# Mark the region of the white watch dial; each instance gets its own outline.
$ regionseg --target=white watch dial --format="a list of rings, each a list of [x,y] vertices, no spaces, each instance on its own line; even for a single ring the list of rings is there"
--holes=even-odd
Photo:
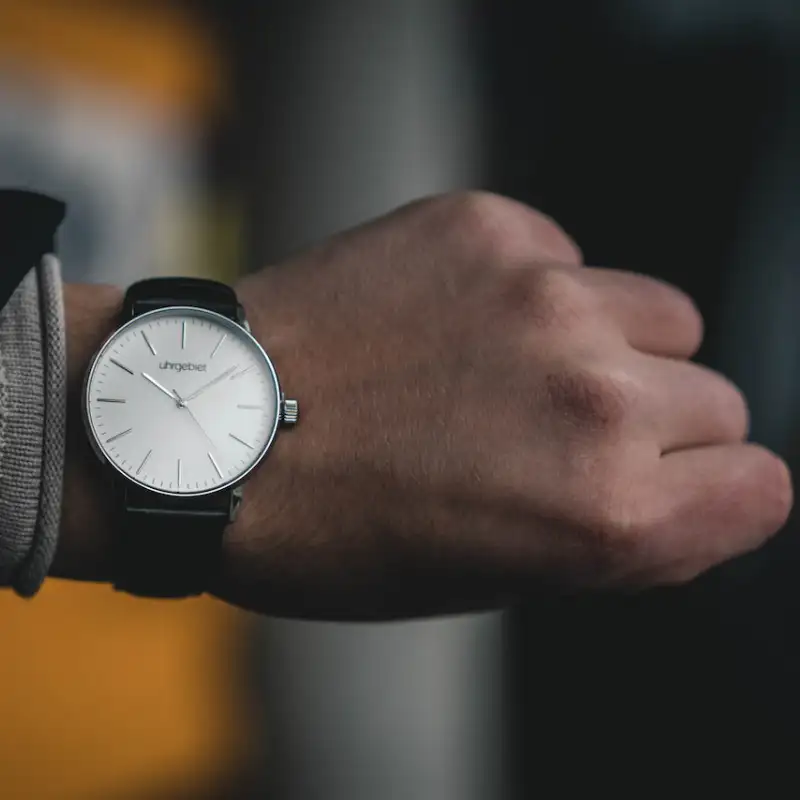
[[[202,309],[175,307],[153,311],[135,318],[117,330],[98,352],[87,378],[85,409],[89,433],[101,455],[128,478],[152,490],[167,494],[196,495],[216,491],[240,481],[259,461],[273,441],[279,420],[280,398],[277,377],[269,359],[253,337],[234,321]]]

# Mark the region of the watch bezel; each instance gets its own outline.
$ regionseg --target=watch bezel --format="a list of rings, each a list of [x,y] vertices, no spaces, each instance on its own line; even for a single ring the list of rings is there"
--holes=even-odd
[[[186,499],[207,496],[230,491],[242,485],[262,462],[274,444],[280,424],[282,408],[282,394],[277,372],[267,352],[254,337],[246,325],[216,312],[198,306],[176,305],[156,309],[134,316],[113,331],[103,342],[94,355],[84,377],[82,392],[82,413],[84,425],[91,447],[101,463],[110,467],[127,481],[137,487],[161,496]],[[241,474],[232,479],[210,489],[179,492],[154,487],[135,479],[105,454],[91,420],[89,391],[96,368],[103,354],[112,342],[127,329],[149,317],[166,316],[182,312],[211,319],[249,340],[266,365],[274,385],[276,402],[272,428],[266,442],[251,465]]]

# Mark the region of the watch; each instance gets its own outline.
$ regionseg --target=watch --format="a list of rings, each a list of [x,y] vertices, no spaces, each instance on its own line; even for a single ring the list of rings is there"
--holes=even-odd
[[[231,287],[214,281],[188,278],[154,278],[131,285],[124,298],[121,323],[97,351],[86,374],[83,402],[86,430],[94,450],[113,475],[118,517],[114,539],[113,576],[115,588],[137,595],[153,597],[183,597],[208,591],[219,563],[224,530],[235,517],[242,499],[242,484],[261,463],[273,445],[279,428],[298,422],[298,401],[285,399],[272,361],[250,332],[243,309]]]

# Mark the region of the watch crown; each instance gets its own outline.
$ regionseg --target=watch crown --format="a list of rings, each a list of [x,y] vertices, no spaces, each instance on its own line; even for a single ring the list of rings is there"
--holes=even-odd
[[[295,425],[298,421],[299,415],[299,408],[298,401],[294,399],[284,399],[282,403],[282,421],[284,425],[289,426]]]

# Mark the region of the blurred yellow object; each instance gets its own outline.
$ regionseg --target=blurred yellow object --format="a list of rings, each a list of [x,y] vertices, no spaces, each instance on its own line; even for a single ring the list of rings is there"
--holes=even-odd
[[[236,675],[245,619],[242,615],[211,599],[180,601],[136,600],[105,587],[50,580],[33,602],[24,602],[7,592],[0,593],[0,627],[4,649],[0,664],[0,796],[8,800],[132,797],[166,787],[204,787],[233,768],[246,749],[243,704]]]
[[[0,58],[5,68],[20,67],[29,78],[44,77],[51,84],[61,81],[88,84],[92,87],[139,97],[152,108],[181,115],[204,116],[218,108],[222,101],[224,84],[220,58],[212,37],[190,16],[167,3],[104,2],[81,0],[0,0]]]
[[[238,673],[247,617],[207,598],[188,601],[146,601],[115,593],[108,587],[51,581],[30,604],[0,591],[0,796],[5,800],[70,800],[74,798],[148,797],[148,792],[180,787],[192,797],[235,768],[246,751],[248,721]],[[165,4],[78,0],[0,0],[0,78],[37,86],[36,103],[54,103],[56,118],[62,119],[61,108],[77,113],[73,98],[83,95],[114,98],[131,113],[120,122],[127,136],[136,136],[135,116],[178,118],[191,138],[222,100],[222,71],[213,40],[201,23]],[[91,133],[102,147],[115,130],[90,117],[77,129]],[[145,259],[156,237],[134,214],[130,235],[140,238]],[[63,160],[60,151],[42,174],[60,175],[59,166],[75,156],[67,127]],[[89,206],[97,198],[108,204],[111,182],[103,183],[105,173],[87,189]],[[150,202],[146,182],[126,191]],[[80,167],[76,191],[88,186],[88,171]],[[180,157],[200,160],[191,143]],[[189,201],[203,207],[209,202],[195,193]],[[145,157],[156,146],[146,138]]]

